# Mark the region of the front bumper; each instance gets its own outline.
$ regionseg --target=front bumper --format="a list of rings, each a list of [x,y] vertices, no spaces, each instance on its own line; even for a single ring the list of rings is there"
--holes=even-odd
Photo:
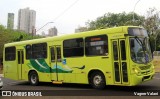
[[[132,86],[137,85],[146,81],[148,81],[152,79],[153,79],[153,77],[155,73],[156,72],[152,72],[152,73],[146,75],[142,75],[138,76],[137,74],[133,74],[131,78],[131,84],[130,85]]]

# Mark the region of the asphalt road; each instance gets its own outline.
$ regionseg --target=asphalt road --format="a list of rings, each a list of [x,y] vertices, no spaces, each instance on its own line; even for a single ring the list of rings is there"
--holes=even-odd
[[[89,85],[75,84],[69,84],[55,85],[51,83],[41,83],[37,86],[31,86],[28,82],[24,81],[16,81],[4,78],[2,78],[4,85],[2,91],[8,90],[22,92],[22,91],[26,92],[33,91],[38,91],[42,92],[42,95],[55,96],[135,96],[135,95],[139,96],[141,92],[142,97],[144,94],[142,93],[148,93],[146,92],[153,93],[149,95],[153,95],[160,96],[160,73],[156,73],[153,80],[149,81],[139,85],[130,87],[118,86],[106,86],[106,88],[102,90],[98,90],[94,89]]]

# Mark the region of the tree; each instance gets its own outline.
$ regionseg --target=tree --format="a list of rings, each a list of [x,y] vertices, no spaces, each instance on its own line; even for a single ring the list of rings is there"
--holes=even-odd
[[[95,20],[90,21],[86,22],[86,29],[81,29],[85,31],[91,30],[100,29],[102,29],[112,27],[118,26],[131,25],[138,26],[142,26],[146,29],[147,29],[148,32],[150,37],[151,43],[154,48],[154,50],[160,50],[160,15],[159,17],[160,13],[160,12],[154,8],[149,8],[148,12],[147,10],[147,14],[146,16],[142,16],[132,12],[132,13],[124,13],[126,12],[116,14],[114,13],[107,13],[102,16],[99,17]],[[134,13],[134,21],[133,19],[133,15]]]
[[[159,45],[160,47],[160,41],[159,43],[160,39],[159,36],[160,38],[160,16],[159,18],[160,12],[155,8],[149,8],[149,10],[147,12],[147,16],[144,23],[144,27],[146,28],[149,33],[149,34],[152,39],[152,46],[154,43],[154,48],[155,52],[157,49],[160,50]]]
[[[31,34],[28,34],[24,32],[16,30],[6,29],[4,26],[0,25],[0,61],[2,59],[3,55],[3,50],[4,44],[8,43],[21,41],[26,40],[34,39],[38,38],[42,38],[39,36],[33,36],[33,38]]]
[[[133,13],[128,13],[127,15],[124,11],[123,13],[113,14],[115,13],[107,13],[100,17],[99,17],[94,21],[88,21],[86,24],[86,28],[87,26],[88,30],[103,29],[105,28],[117,26],[132,25],[139,25],[137,26],[141,25],[142,27],[145,18],[143,17],[145,16],[141,16],[135,13],[134,12],[135,17],[135,21],[133,21]]]

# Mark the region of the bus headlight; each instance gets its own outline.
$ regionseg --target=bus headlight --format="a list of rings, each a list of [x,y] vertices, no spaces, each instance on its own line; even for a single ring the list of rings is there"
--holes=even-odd
[[[136,75],[141,75],[141,73],[138,69],[134,68],[133,69],[134,73],[138,74]]]
[[[136,70],[135,68],[134,70],[137,75],[138,71],[137,68]]]

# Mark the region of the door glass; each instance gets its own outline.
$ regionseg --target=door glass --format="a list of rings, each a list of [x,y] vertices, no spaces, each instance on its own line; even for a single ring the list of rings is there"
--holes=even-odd
[[[18,64],[24,64],[24,56],[23,51],[18,51]]]
[[[115,80],[116,82],[120,82],[120,71],[118,70],[120,70],[119,66],[119,62],[117,62],[119,58],[117,57],[119,56],[118,53],[118,48],[117,41],[113,41],[113,50],[114,64],[114,72]]]
[[[60,62],[61,62],[61,48],[60,47],[56,47],[57,53],[57,61]]]
[[[18,51],[18,64],[22,64],[21,63],[20,51]]]
[[[128,81],[128,77],[127,66],[126,57],[126,53],[125,40],[119,40],[117,41],[113,41],[113,50],[114,64],[114,70],[115,82],[123,84],[123,83],[127,83]]]
[[[52,47],[50,48],[51,56],[51,62],[55,62],[55,54],[54,47]]]
[[[119,73],[120,75],[119,70],[119,63],[118,62],[114,62],[115,74],[115,78],[116,82],[120,82],[120,78]]]
[[[117,42],[115,41],[113,41],[113,48],[114,60],[118,60],[118,52],[117,47],[118,49]]]
[[[121,50],[121,58],[122,60],[126,60],[126,54],[125,45],[125,41],[123,39],[121,42],[120,40]]]
[[[127,67],[127,63],[126,62],[122,62],[122,66],[123,78],[123,82],[128,82],[128,78]]]
[[[24,64],[24,55],[23,51],[21,51],[22,59],[22,64]]]

